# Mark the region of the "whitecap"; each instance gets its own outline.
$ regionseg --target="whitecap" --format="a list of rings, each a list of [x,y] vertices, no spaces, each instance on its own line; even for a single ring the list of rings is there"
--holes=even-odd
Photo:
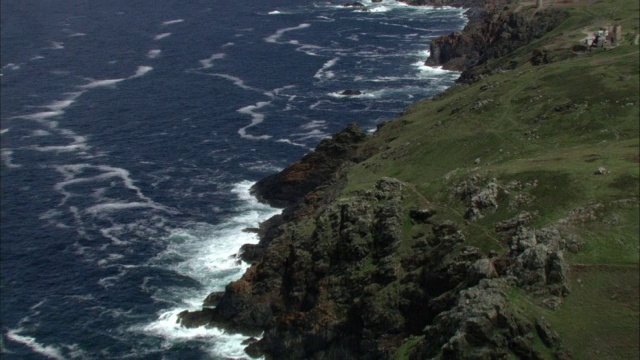
[[[50,345],[44,345],[40,343],[33,337],[19,334],[25,329],[20,328],[18,329],[12,329],[8,331],[6,335],[9,340],[22,344],[28,347],[35,352],[48,358],[57,359],[65,359],[60,349],[54,346]]]
[[[45,57],[40,55],[35,55],[37,56],[32,56],[34,57],[30,58],[30,61],[34,61],[42,59],[46,58]]]
[[[210,327],[184,328],[177,323],[179,313],[185,310],[198,310],[202,308],[202,301],[211,291],[222,291],[228,283],[238,279],[249,266],[245,263],[240,261],[235,255],[243,244],[259,242],[256,233],[242,231],[247,228],[255,228],[261,222],[282,211],[260,203],[249,193],[253,182],[243,181],[229,189],[241,202],[238,208],[238,214],[220,225],[194,224],[190,229],[176,229],[168,239],[169,243],[167,249],[152,260],[149,265],[169,269],[199,282],[203,285],[194,290],[182,287],[158,289],[155,297],[164,302],[168,301],[175,302],[175,307],[158,312],[158,318],[152,322],[131,327],[130,331],[146,333],[163,339],[162,347],[167,347],[195,339],[208,342],[209,346],[208,350],[212,356],[228,358],[245,358],[243,341],[247,337],[239,334],[229,334],[218,328]],[[148,280],[144,280],[143,285],[150,289],[147,284]]]
[[[64,49],[63,42],[59,42],[53,41],[51,43],[51,48],[49,49],[58,50]]]
[[[271,102],[259,102],[255,105],[250,105],[237,110],[238,113],[249,115],[253,118],[250,124],[246,126],[239,129],[238,133],[241,137],[241,138],[253,140],[267,140],[271,138],[271,135],[266,135],[256,136],[247,134],[246,130],[263,122],[265,118],[265,115],[254,111],[263,107],[271,104]]]
[[[154,39],[155,40],[157,41],[167,37],[173,34],[169,32],[166,33],[162,33],[155,36]]]
[[[135,74],[130,77],[130,79],[139,77],[143,76],[154,69],[150,66],[139,66],[136,71]]]
[[[316,139],[318,140],[330,137],[330,133],[324,132],[318,129],[314,129],[306,133],[295,133],[294,135],[300,138],[305,140],[312,139]]]
[[[13,117],[14,118],[19,118],[29,120],[41,121],[49,118],[59,116],[63,114],[64,112],[60,110],[57,110],[53,111],[46,111],[25,115],[21,115]]]
[[[112,79],[96,80],[90,79],[90,81],[87,85],[78,86],[83,89],[92,89],[100,87],[113,87],[118,83],[127,79],[123,78],[118,78],[116,79]]]
[[[325,48],[319,46],[306,44],[304,45],[299,47],[295,50],[298,51],[303,52],[311,56],[321,56],[315,51],[321,51],[325,49]]]
[[[1,129],[0,131],[0,135],[7,133],[10,129],[8,128],[4,129]]]
[[[99,213],[106,212],[112,212],[131,209],[142,208],[151,208],[159,210],[168,210],[163,206],[152,203],[146,202],[114,202],[112,203],[105,203],[94,205],[86,209],[85,212],[95,215]],[[112,238],[112,240],[118,240],[113,238]]]
[[[162,51],[159,49],[152,49],[150,50],[149,50],[146,56],[150,59],[154,59],[156,58],[160,55]]]
[[[203,66],[199,69],[207,69],[213,67],[213,61],[221,59],[227,56],[223,53],[213,53],[209,58],[205,59],[199,60],[199,63]]]
[[[269,15],[276,15],[281,14],[281,12],[277,10],[272,11],[268,12]]]
[[[419,77],[425,79],[442,79],[445,77],[452,80],[458,78],[460,74],[460,72],[442,69],[442,66],[429,66],[425,65],[424,61],[419,61],[411,64],[418,69],[420,74]]]
[[[19,70],[21,67],[21,65],[19,64],[9,63],[3,67],[1,68],[3,69],[14,70]]]
[[[229,47],[235,45],[235,43],[233,42],[229,42],[224,44],[220,47],[224,48]]]
[[[374,13],[380,13],[387,12],[391,10],[389,7],[385,6],[376,6],[378,7],[369,8],[368,11]]]
[[[184,19],[174,19],[176,20],[171,20],[165,21],[161,24],[164,26],[166,26],[175,24],[184,22]]]
[[[70,37],[82,37],[87,35],[84,33],[76,32],[78,33],[73,33],[68,36]]]
[[[284,138],[282,139],[280,139],[276,140],[276,142],[289,144],[294,146],[306,148],[310,150],[313,150],[304,144],[298,143],[297,143],[291,140]]]
[[[216,73],[212,74],[206,73],[200,73],[202,74],[215,77],[219,77],[233,82],[235,86],[239,87],[245,90],[256,91],[256,92],[265,93],[265,91],[263,90],[252,87],[245,84],[244,80],[241,79],[237,77],[227,74],[220,74]]]
[[[312,121],[308,123],[301,126],[301,129],[306,130],[310,130],[320,128],[325,128],[327,125],[326,121],[322,120],[312,120]]]
[[[335,76],[334,72],[327,70],[332,67],[338,62],[340,58],[336,57],[328,61],[323,65],[321,69],[318,70],[314,76],[314,78],[319,79],[330,79],[335,77]]]
[[[278,30],[272,35],[269,36],[264,39],[266,42],[273,43],[277,43],[280,38],[284,33],[292,31],[299,30],[307,28],[311,26],[312,25],[307,23],[303,23],[299,25],[294,27],[285,28]]]

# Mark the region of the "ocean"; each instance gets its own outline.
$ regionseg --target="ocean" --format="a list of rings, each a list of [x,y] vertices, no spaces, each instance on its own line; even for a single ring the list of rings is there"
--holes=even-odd
[[[370,11],[340,5],[344,1],[102,0],[2,0],[1,5],[1,200],[0,265],[1,355],[3,359],[102,359],[106,358],[185,359],[243,359],[243,336],[214,328],[183,329],[175,323],[179,311],[199,309],[205,296],[240,277],[247,266],[236,258],[240,245],[259,241],[253,233],[243,231],[281,211],[257,202],[249,193],[252,183],[310,152],[320,140],[355,122],[372,132],[378,123],[392,119],[413,102],[436,94],[453,84],[459,73],[424,66],[431,40],[465,26],[463,9],[412,7],[390,0],[374,3],[363,1]],[[361,95],[340,96],[347,89],[361,91]]]

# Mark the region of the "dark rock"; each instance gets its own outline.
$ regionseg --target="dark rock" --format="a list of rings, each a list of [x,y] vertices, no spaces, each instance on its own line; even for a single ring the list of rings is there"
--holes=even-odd
[[[548,55],[548,51],[543,49],[536,49],[532,51],[532,56],[530,60],[531,64],[535,66],[547,64],[551,62]]]
[[[361,3],[357,2],[352,2],[354,3],[346,3],[342,5],[345,7],[365,7],[365,5]]]
[[[212,292],[207,296],[203,302],[203,307],[213,307],[217,306],[217,305],[224,294],[224,292]]]
[[[340,95],[347,96],[353,96],[362,95],[362,92],[358,90],[354,90],[348,89],[349,90],[344,90],[344,91],[340,93]]]
[[[522,13],[508,11],[504,12],[497,7],[496,10],[478,9],[474,10],[473,16],[463,31],[456,32],[433,40],[430,46],[430,56],[425,64],[429,66],[442,66],[446,69],[464,71],[459,81],[464,82],[470,82],[477,81],[483,73],[491,72],[494,68],[486,66],[489,60],[503,57],[508,54],[542,36],[556,27],[567,17],[567,13],[558,9],[548,9],[536,12],[534,16],[528,17]],[[535,58],[544,61],[544,53]],[[511,65],[503,64],[502,67],[511,68]],[[501,66],[498,61],[494,66]]]
[[[249,345],[254,343],[258,341],[260,341],[254,337],[251,337],[246,339],[241,342],[242,345]]]
[[[322,140],[313,152],[304,156],[301,160],[294,163],[278,173],[267,177],[257,182],[251,190],[255,196],[273,206],[282,207],[293,205],[302,201],[306,195],[321,185],[328,184],[340,176],[340,169],[350,163],[356,163],[368,158],[367,154],[358,154],[356,145],[364,140],[367,136],[357,124],[352,124],[329,139]]]
[[[535,353],[532,343],[524,338],[532,326],[527,320],[516,315],[510,308],[508,298],[504,292],[508,285],[504,280],[496,279],[484,279],[477,285],[468,289],[460,291],[459,297],[454,307],[439,314],[430,325],[424,329],[426,341],[420,344],[417,352],[421,353],[421,358],[430,358],[437,355],[442,350],[442,358],[460,359],[465,358],[489,359],[506,357],[510,352],[525,353]]]
[[[552,330],[550,325],[544,318],[540,318],[536,320],[535,327],[536,331],[544,344],[549,348],[557,348],[560,344],[560,337],[556,332]]]
[[[575,45],[572,47],[572,51],[578,53],[583,53],[588,51],[590,49],[585,45]]]
[[[265,247],[259,244],[245,244],[240,247],[239,255],[245,262],[250,263],[255,263],[261,258],[265,251]]]
[[[431,208],[421,208],[419,209],[415,209],[411,210],[409,214],[413,221],[418,224],[423,224],[427,223],[430,218],[436,214],[435,210]]]
[[[253,341],[245,348],[245,352],[251,357],[254,358],[258,358],[263,356],[265,352],[262,351],[260,341]]]
[[[178,314],[178,318],[177,323],[185,327],[189,328],[193,328],[203,326],[208,324],[215,318],[215,314],[213,309],[203,309],[199,311],[191,311],[185,310]]]

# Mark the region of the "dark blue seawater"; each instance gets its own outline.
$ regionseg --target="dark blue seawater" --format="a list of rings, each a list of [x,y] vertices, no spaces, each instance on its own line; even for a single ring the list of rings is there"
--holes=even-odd
[[[321,139],[356,121],[367,129],[392,118],[413,101],[436,94],[451,84],[458,74],[423,66],[430,39],[463,27],[465,20],[460,9],[411,8],[390,0],[370,5],[370,13],[339,6],[340,1],[108,0],[2,0],[1,5],[1,327],[1,358],[143,358],[156,359],[243,358],[242,335],[228,334],[219,329],[183,329],[175,324],[178,311],[199,308],[205,296],[240,276],[247,266],[236,261],[235,254],[243,243],[258,241],[253,234],[242,231],[279,211],[256,202],[247,192],[252,183],[310,151]],[[351,98],[337,95],[347,88],[364,92]]]

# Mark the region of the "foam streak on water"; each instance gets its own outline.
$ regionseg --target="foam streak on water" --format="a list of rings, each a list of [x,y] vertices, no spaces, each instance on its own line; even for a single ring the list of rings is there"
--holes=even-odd
[[[255,234],[245,231],[279,211],[259,203],[248,192],[252,183],[300,158],[323,139],[356,121],[366,130],[393,118],[417,99],[434,95],[451,84],[458,74],[424,66],[429,40],[464,26],[462,10],[411,7],[393,0],[364,1],[370,12],[342,6],[342,2],[270,0],[257,2],[212,1],[175,3],[144,0],[133,2],[122,0],[78,2],[72,8],[63,0],[41,2],[3,1],[2,65],[1,148],[2,253],[0,293],[2,306],[0,351],[3,358],[245,358],[239,336],[213,328],[183,329],[175,323],[179,311],[200,309],[204,297],[240,277],[247,266],[236,258],[242,244],[258,242]],[[346,88],[363,92],[359,96],[340,95]]]

